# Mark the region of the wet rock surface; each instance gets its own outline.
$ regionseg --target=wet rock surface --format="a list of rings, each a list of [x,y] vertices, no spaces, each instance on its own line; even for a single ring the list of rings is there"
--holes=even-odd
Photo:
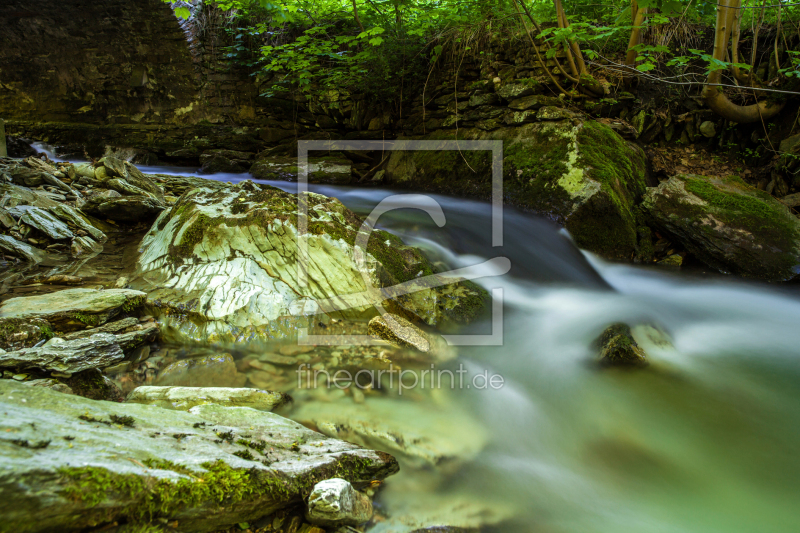
[[[673,176],[655,188],[650,188],[644,198],[642,206],[654,223],[699,259],[722,272],[733,272],[744,276],[774,281],[783,281],[793,279],[800,274],[800,222],[786,206],[765,192],[753,188],[737,177],[714,178],[692,175]]]
[[[264,411],[272,411],[288,403],[291,399],[288,395],[281,393],[248,388],[208,387],[193,387],[146,386],[135,388],[127,398],[127,402],[161,406],[165,408],[181,410],[188,410],[198,405],[214,404],[223,406],[246,407]]]
[[[169,519],[179,531],[209,531],[266,516],[302,500],[320,480],[337,477],[356,483],[383,478],[397,471],[397,463],[391,456],[321,435],[275,414],[242,407],[198,406],[187,412],[167,410],[155,406],[99,402],[0,379],[0,408],[6,414],[0,421],[0,507],[6,527],[28,531],[75,531],[117,520],[136,520],[144,517]]]
[[[131,285],[148,291],[154,312],[170,322],[166,333],[173,339],[220,342],[281,338],[311,322],[308,317],[323,313],[350,318],[367,318],[374,313],[367,283],[377,289],[405,282],[415,284],[418,276],[434,275],[431,263],[418,251],[387,232],[375,230],[362,263],[358,262],[354,240],[363,221],[334,198],[309,193],[308,234],[298,238],[297,197],[274,188],[245,181],[222,189],[195,189],[186,193],[170,210],[162,214],[142,241],[137,276]],[[482,309],[487,293],[471,282],[457,282],[430,289],[421,284],[419,291],[400,295],[388,303],[394,309],[433,325],[451,321],[466,324]],[[298,243],[302,240],[307,246],[308,281],[303,284],[298,269]]]

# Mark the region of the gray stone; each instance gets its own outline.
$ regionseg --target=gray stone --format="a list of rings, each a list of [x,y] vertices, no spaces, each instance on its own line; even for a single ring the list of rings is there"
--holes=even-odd
[[[340,526],[347,525],[354,526],[364,523],[372,517],[373,511],[371,501],[366,495],[355,490],[349,481],[338,478],[334,478],[319,482],[315,485],[308,498],[307,505],[306,518],[310,523],[325,526]]]
[[[65,224],[58,219],[45,209],[34,207],[27,207],[20,220],[21,223],[24,223],[38,230],[54,240],[71,239],[74,235]]]
[[[0,354],[0,368],[7,369],[13,369],[17,371],[35,369],[60,372],[73,374],[86,370],[105,367],[120,362],[124,356],[123,352],[113,335],[100,333],[88,338],[46,345],[38,348],[29,348],[17,351]]]
[[[42,379],[37,379],[24,382],[24,384],[29,386],[46,388],[60,393],[69,394],[74,394],[73,390],[69,386],[54,378],[46,378]]]
[[[7,229],[11,228],[17,224],[15,220],[11,216],[7,210],[1,207],[0,208],[0,223]]]
[[[156,198],[156,196],[133,185],[124,180],[117,178],[113,178],[105,181],[105,186],[118,192],[123,195],[136,196],[144,196],[154,198]]]
[[[576,115],[568,110],[559,107],[549,106],[544,106],[538,110],[536,117],[538,120],[547,121],[545,120],[554,121],[572,118]]]
[[[27,188],[3,182],[0,186],[0,197],[6,198],[4,208],[9,209],[18,206],[32,206],[45,208],[49,208],[60,204]]]
[[[493,93],[486,94],[478,94],[474,95],[469,98],[469,107],[476,107],[486,105],[493,105],[497,104],[500,100],[497,94]]]
[[[56,330],[65,332],[84,329],[88,326],[100,326],[124,310],[132,311],[142,305],[146,299],[146,294],[140,291],[125,289],[114,289],[100,290],[84,288],[75,288],[34,296],[10,298],[0,305],[0,318],[15,318],[19,319],[42,318],[51,323]]]
[[[136,276],[130,286],[147,289],[150,298],[165,303],[159,310],[175,341],[252,342],[291,335],[300,327],[309,323],[309,316],[333,311],[345,317],[368,318],[375,314],[360,267],[355,258],[354,241],[362,221],[336,199],[309,193],[308,284],[300,284],[297,265],[297,197],[275,188],[246,181],[220,190],[196,189],[184,195],[174,207],[159,218],[142,241]],[[397,296],[386,304],[396,312],[398,307],[409,310],[430,324],[439,324],[449,319],[468,321],[483,305],[485,294],[478,286],[458,283]],[[371,235],[369,251],[364,258],[364,273],[371,286],[382,287],[417,280],[418,273],[431,271],[430,263],[417,249],[407,246],[396,236],[379,230]],[[193,321],[172,320],[169,307],[179,316],[188,305],[192,311]],[[340,301],[341,295],[352,295],[348,301]]]
[[[430,351],[431,347],[431,341],[428,334],[407,320],[397,315],[389,313],[385,315],[377,316],[370,320],[368,327],[368,333],[374,337],[382,339],[397,347],[409,347],[424,352]]]
[[[562,105],[561,101],[557,98],[540,95],[531,95],[513,100],[508,104],[508,107],[514,110],[521,111],[532,109],[536,110],[544,106],[558,106]]]
[[[534,94],[538,85],[537,83],[533,82],[522,83],[518,82],[514,82],[510,83],[505,83],[497,89],[497,94],[505,100],[513,100]]]
[[[151,179],[145,175],[134,166],[130,162],[113,157],[108,156],[101,159],[99,163],[103,165],[107,170],[109,177],[119,177],[135,187],[153,195],[157,200],[163,200],[163,190]]]
[[[24,261],[32,263],[39,263],[45,260],[47,254],[43,251],[7,235],[0,235],[0,250],[4,253],[18,258]]]
[[[645,194],[642,207],[655,225],[693,255],[710,266],[723,272],[775,281],[783,281],[795,278],[800,272],[800,222],[786,206],[763,191],[757,190],[737,177],[720,178],[686,175],[672,177]]]
[[[88,221],[83,213],[76,209],[66,204],[59,204],[49,208],[50,212],[63,221],[75,225],[78,229],[88,232],[93,239],[99,242],[105,242],[108,238],[103,232]]]
[[[399,471],[395,458],[316,433],[275,414],[242,407],[196,406],[187,413],[146,405],[99,402],[3,380],[0,385],[0,468],[0,512],[6,530],[34,532],[81,530],[145,515],[148,522],[169,521],[177,531],[196,532],[216,531],[242,522],[253,522],[301,500],[310,485],[335,474],[354,483],[380,479]]]
[[[786,153],[791,152],[794,147],[800,144],[800,134],[796,134],[781,141],[779,148],[780,153]]]
[[[127,398],[127,402],[154,405],[169,409],[188,410],[198,405],[214,404],[223,406],[246,407],[264,411],[272,411],[291,400],[285,393],[248,388],[206,387],[148,386],[142,386],[133,390]]]
[[[149,197],[130,196],[122,197],[112,197],[94,196],[86,201],[81,207],[84,212],[97,217],[126,223],[149,222],[165,209],[165,205],[156,199]]]
[[[103,245],[98,243],[89,237],[85,237],[75,237],[71,243],[70,252],[73,257],[90,254],[97,254],[103,250]]]
[[[65,340],[71,340],[88,337],[97,333],[108,333],[115,334],[123,332],[129,328],[139,325],[139,320],[134,317],[128,317],[121,320],[110,322],[99,327],[68,333],[61,336]]]
[[[699,130],[702,135],[707,138],[713,138],[716,134],[716,126],[714,122],[709,121],[705,121],[700,124]]]

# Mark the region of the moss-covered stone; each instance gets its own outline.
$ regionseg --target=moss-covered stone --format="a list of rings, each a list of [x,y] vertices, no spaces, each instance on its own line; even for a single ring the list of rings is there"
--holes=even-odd
[[[642,150],[626,141],[605,125],[595,122],[574,123],[569,121],[528,124],[514,128],[503,128],[490,132],[473,129],[459,129],[459,140],[502,140],[504,149],[503,174],[503,196],[506,203],[536,212],[566,226],[579,246],[609,258],[630,260],[637,249],[636,219],[632,209],[646,189],[646,159]],[[421,152],[393,152],[386,171],[389,179],[395,185],[486,199],[491,199],[491,162],[489,152],[436,150]],[[439,131],[426,136],[425,140],[452,140],[453,133]]]
[[[651,188],[645,196],[642,206],[653,223],[680,243],[691,253],[709,265],[723,272],[732,272],[745,276],[777,281],[788,280],[800,275],[800,222],[787,207],[766,193],[750,186],[738,177],[714,178],[692,175],[673,176],[656,188]]]
[[[602,365],[617,366],[621,365],[632,366],[642,366],[647,364],[646,354],[634,339],[631,333],[631,328],[626,324],[622,323],[618,323],[610,326],[604,330],[596,341],[596,345],[599,352],[599,361]]]
[[[48,339],[53,336],[53,331],[51,325],[47,321],[40,318],[0,318],[0,348],[7,351],[14,351],[34,346],[43,339]]]

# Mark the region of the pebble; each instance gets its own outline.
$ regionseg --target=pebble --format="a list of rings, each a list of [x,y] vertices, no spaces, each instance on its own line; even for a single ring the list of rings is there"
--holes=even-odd
[[[284,345],[279,348],[280,354],[287,356],[297,355],[307,353],[314,350],[316,346],[310,345]]]

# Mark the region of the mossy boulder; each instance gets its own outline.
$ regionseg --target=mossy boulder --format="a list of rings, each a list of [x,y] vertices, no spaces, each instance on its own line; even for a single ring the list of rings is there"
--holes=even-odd
[[[243,342],[296,337],[298,328],[331,317],[364,320],[376,315],[373,299],[365,297],[368,288],[364,278],[375,288],[384,288],[434,275],[433,267],[417,248],[406,246],[397,236],[378,229],[371,234],[364,257],[364,276],[357,262],[355,240],[363,221],[336,199],[313,193],[308,195],[307,233],[299,237],[297,196],[269,186],[245,182],[215,190],[202,188],[191,190],[157,220],[141,243],[136,276],[131,285],[148,291],[154,314],[170,325],[164,334],[169,338],[207,342]],[[481,311],[488,294],[471,282],[464,281],[389,297],[384,305],[390,310],[433,325],[468,322]],[[308,244],[307,283],[303,282],[298,262],[298,240]]]
[[[647,363],[646,353],[637,343],[632,334],[631,329],[627,324],[621,323],[617,323],[610,326],[603,331],[595,343],[599,353],[599,361],[601,365],[608,366],[645,366]]]
[[[141,525],[170,521],[172,530],[193,532],[216,531],[265,517],[283,508],[300,504],[321,479],[342,478],[354,483],[379,480],[398,471],[397,461],[391,456],[319,434],[278,415],[249,408],[201,405],[184,412],[150,405],[126,404],[92,400],[0,379],[0,471],[0,514],[3,518],[3,531],[30,533],[50,531],[89,531],[113,522]]]
[[[787,207],[765,192],[756,189],[737,177],[713,178],[693,175],[682,175],[673,177],[648,191],[641,205],[654,224],[682,245],[692,254],[710,266],[722,272],[773,281],[791,280],[800,274],[800,222]]]
[[[646,157],[641,149],[623,139],[607,126],[594,121],[582,122],[574,120],[533,123],[486,132],[478,129],[459,129],[458,138],[464,140],[502,140],[504,152],[503,169],[503,188],[504,202],[545,216],[567,228],[579,246],[608,258],[628,260],[635,253],[637,242],[637,224],[632,208],[646,190]],[[488,151],[394,151],[387,166],[387,179],[396,186],[490,199],[492,188],[491,155]],[[428,140],[454,140],[453,132],[440,131],[418,138]]]

